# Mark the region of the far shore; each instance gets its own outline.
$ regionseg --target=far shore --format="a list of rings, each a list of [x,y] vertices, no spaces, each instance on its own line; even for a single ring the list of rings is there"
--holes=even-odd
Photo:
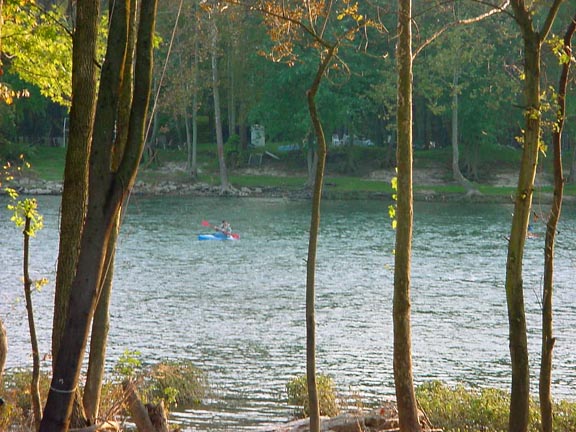
[[[175,195],[186,196],[240,198],[273,198],[296,199],[310,199],[312,191],[304,187],[298,189],[266,186],[233,188],[230,192],[222,193],[220,186],[212,185],[202,182],[187,182],[166,180],[168,181],[148,182],[137,181],[131,193],[142,196],[171,196]],[[497,203],[508,203],[513,204],[513,194],[476,194],[468,197],[464,192],[440,192],[431,187],[422,186],[414,189],[414,201],[445,202]],[[61,195],[63,187],[62,182],[41,180],[24,177],[15,181],[11,186],[21,194],[29,196]],[[323,190],[323,198],[331,200],[374,200],[393,201],[392,194],[383,192],[359,191],[342,191],[334,190],[328,183]],[[551,202],[553,194],[549,192],[537,192],[537,202],[546,204]],[[565,202],[576,202],[576,197],[569,195],[564,197]]]

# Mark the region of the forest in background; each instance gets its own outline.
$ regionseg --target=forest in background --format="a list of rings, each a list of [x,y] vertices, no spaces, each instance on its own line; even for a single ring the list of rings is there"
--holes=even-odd
[[[266,142],[281,146],[313,146],[313,135],[305,98],[309,79],[316,66],[315,52],[303,43],[293,47],[293,56],[286,61],[274,61],[274,48],[260,14],[231,6],[210,17],[199,3],[167,0],[159,4],[152,102],[156,110],[147,138],[147,155],[152,158],[158,149],[192,149],[192,142],[213,144],[216,140],[211,56],[213,50],[217,61],[222,131],[227,153],[245,152],[251,143],[250,130],[254,124],[264,126]],[[470,25],[452,25],[476,15],[487,7],[474,2],[433,2],[423,0],[414,2],[414,46],[425,46],[414,58],[414,148],[419,149],[450,147],[453,143],[454,115],[458,118],[456,134],[460,149],[460,167],[467,178],[474,181],[482,177],[479,166],[483,153],[519,148],[522,129],[522,40],[516,35],[514,18],[507,11]],[[48,2],[41,7],[16,9],[12,21],[9,15],[5,18],[3,44],[5,53],[3,81],[12,88],[29,91],[29,97],[1,107],[0,154],[12,158],[30,145],[65,145],[70,101],[71,42],[65,2]],[[396,16],[394,5],[382,2],[381,29],[367,29],[360,43],[343,44],[339,49],[340,67],[330,68],[317,96],[317,103],[329,144],[354,144],[384,148],[380,165],[393,168],[395,162],[396,120],[395,30]],[[560,67],[557,54],[559,38],[554,36],[543,48],[543,89],[550,120],[555,115],[554,94],[549,86],[556,82]],[[576,163],[574,109],[568,96],[567,117],[563,138],[565,164],[569,167]],[[556,21],[556,32],[561,33],[569,19],[564,8]],[[343,172],[353,173],[357,162],[350,158],[343,162]],[[218,28],[217,45],[212,44],[212,24]],[[552,128],[544,128],[544,142],[550,141]],[[196,169],[189,153],[189,170],[195,175]],[[571,82],[568,95],[575,90]]]

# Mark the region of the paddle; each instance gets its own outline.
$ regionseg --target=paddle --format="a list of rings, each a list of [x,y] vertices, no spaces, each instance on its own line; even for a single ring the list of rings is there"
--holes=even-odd
[[[201,225],[207,227],[211,227],[216,230],[220,232],[222,232],[217,226],[212,224],[208,221],[206,220],[202,220]],[[231,233],[230,236],[231,237],[235,239],[239,239],[240,238],[239,234],[235,233]]]

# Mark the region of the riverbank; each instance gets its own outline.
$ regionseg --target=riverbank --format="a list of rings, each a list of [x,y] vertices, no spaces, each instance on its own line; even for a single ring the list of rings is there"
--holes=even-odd
[[[231,172],[231,189],[223,193],[217,177],[213,175],[201,174],[199,180],[193,179],[186,175],[184,163],[170,162],[154,169],[142,169],[133,189],[133,194],[154,196],[173,195],[208,197],[222,196],[242,198],[246,197],[263,198],[309,199],[312,191],[305,185],[306,181],[305,173],[284,170],[272,166],[238,169]],[[415,201],[453,202],[458,201],[485,203],[512,203],[518,174],[512,169],[495,168],[486,183],[474,185],[479,193],[470,195],[452,179],[450,170],[442,164],[429,164],[425,167],[415,168],[413,174]],[[363,177],[327,176],[323,194],[325,199],[360,200],[366,199],[391,201],[394,192],[389,185],[395,173],[392,169],[373,170]],[[58,180],[46,180],[34,175],[24,175],[14,180],[12,186],[22,195],[58,195],[62,193],[62,182]],[[540,173],[536,179],[534,199],[541,203],[549,203],[553,197],[550,176]],[[576,195],[569,190],[565,195],[565,201],[576,201]]]

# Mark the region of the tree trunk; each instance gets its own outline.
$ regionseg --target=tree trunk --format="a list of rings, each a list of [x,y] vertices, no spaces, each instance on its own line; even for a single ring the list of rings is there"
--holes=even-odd
[[[112,289],[112,285],[114,270],[114,263],[116,243],[118,235],[120,220],[117,220],[112,230],[106,254],[106,262],[104,270],[104,282],[101,293],[98,299],[93,321],[90,341],[89,360],[83,399],[83,405],[85,412],[90,424],[94,424],[98,416],[101,397],[101,389],[104,376],[107,340],[109,328],[109,308]]]
[[[394,339],[393,365],[400,431],[405,432],[419,432],[421,429],[418,418],[418,412],[413,383],[411,348],[410,295],[410,278],[413,213],[412,150],[412,59],[411,0],[398,0],[398,31],[397,54],[398,92],[397,119],[398,125],[397,154],[398,184],[397,197],[397,229],[396,236],[393,307]]]
[[[192,105],[192,122],[191,126],[192,134],[191,141],[188,135],[190,131],[190,122],[187,115],[186,118],[186,126],[188,145],[188,151],[187,170],[194,179],[198,176],[197,159],[198,133],[198,123],[197,119],[198,115],[198,81],[199,59],[199,46],[198,37],[195,38],[194,53],[193,87],[192,90],[193,94]],[[198,32],[198,28],[194,29]]]
[[[97,73],[95,61],[97,30],[100,2],[96,0],[79,2],[77,10],[77,26],[73,36],[73,45],[72,84],[73,88],[68,145],[66,157],[61,207],[60,237],[57,272],[56,276],[52,340],[53,366],[56,362],[61,340],[67,316],[71,286],[75,273],[81,234],[85,213],[87,190],[88,157],[91,139],[95,108]]]
[[[116,172],[111,172],[114,141],[114,126],[118,109],[122,70],[126,67],[127,43],[128,38],[127,9],[135,6],[134,2],[114,2],[112,8],[107,54],[102,69],[101,83],[94,125],[94,144],[91,148],[90,159],[89,189],[87,213],[81,239],[77,270],[72,286],[69,311],[61,343],[64,348],[59,350],[40,431],[66,431],[69,426],[73,395],[77,387],[89,326],[103,281],[103,273],[110,236],[121,207],[134,183],[143,148],[145,123],[149,101],[152,64],[152,38],[154,30],[157,0],[143,0],[141,4],[137,41],[134,85],[127,145],[121,158],[122,162]]]
[[[540,408],[542,425],[542,432],[553,432],[553,402],[551,393],[552,355],[555,339],[553,335],[553,283],[554,261],[554,250],[557,227],[561,212],[563,197],[564,181],[562,161],[562,133],[565,119],[566,101],[566,95],[570,66],[570,60],[563,65],[558,88],[558,102],[557,127],[553,132],[554,195],[549,218],[548,217],[545,242],[543,295],[542,302],[542,338],[539,389]],[[564,49],[567,55],[571,57],[571,41],[576,28],[576,16],[575,15],[568,27],[564,37]]]
[[[102,288],[98,297],[96,309],[92,325],[87,375],[82,401],[84,417],[88,419],[88,424],[94,424],[98,416],[101,394],[101,390],[104,374],[107,339],[109,327],[109,308],[114,270],[114,262],[117,239],[121,220],[117,219],[112,229],[110,239],[107,247]],[[132,102],[132,90],[133,82],[132,78],[136,27],[136,8],[131,8],[129,12],[129,27],[125,62],[126,66],[123,71],[123,76],[120,87],[120,95],[118,113],[116,124],[116,133],[111,162],[111,167],[114,172],[118,169],[128,141],[130,110]]]
[[[6,361],[8,350],[8,346],[7,335],[5,327],[1,319],[0,320],[0,388],[3,388],[3,377]]]
[[[218,58],[217,54],[218,42],[218,27],[214,18],[212,23],[211,48],[212,83],[213,91],[214,108],[215,120],[215,125],[218,156],[220,170],[221,188],[221,193],[225,193],[229,190],[229,186],[225,161],[222,125],[219,88],[218,65]]]
[[[524,141],[508,250],[506,269],[506,293],[509,323],[509,338],[512,373],[509,432],[524,432],[528,431],[530,381],[525,308],[524,304],[522,270],[525,241],[529,222],[540,142],[540,122],[541,116],[540,93],[540,71],[541,45],[546,38],[562,0],[555,0],[549,11],[542,30],[536,32],[533,27],[532,11],[527,9],[523,0],[513,0],[511,4],[524,41],[524,94],[525,116]]]
[[[35,427],[36,431],[39,428],[42,414],[41,409],[41,400],[39,387],[40,371],[40,358],[33,310],[31,289],[32,285],[32,281],[29,276],[29,246],[31,223],[31,217],[26,214],[25,221],[25,226],[23,232],[24,236],[23,259],[23,269],[24,289],[30,337],[31,344],[33,365],[30,386],[30,395]]]
[[[2,388],[3,380],[3,375],[7,357],[8,347],[6,331],[2,320],[0,318],[0,388]],[[2,12],[3,6],[3,0],[0,0],[0,52],[2,52],[2,38],[3,16]]]
[[[570,170],[568,178],[568,184],[576,184],[576,140],[572,140],[572,145],[570,163]]]
[[[229,50],[227,58],[228,66],[228,130],[229,138],[236,134],[236,112],[235,89],[235,84],[234,63],[233,59],[234,51],[233,47],[229,47]]]
[[[469,180],[465,178],[460,169],[459,146],[459,134],[458,111],[459,111],[458,88],[459,72],[458,67],[455,66],[453,73],[453,88],[452,111],[452,119],[451,124],[452,128],[452,165],[453,177],[456,182],[466,189],[467,196],[476,195],[480,194],[478,190],[474,188]]]
[[[320,432],[320,414],[318,393],[316,381],[316,346],[315,297],[315,275],[317,244],[320,222],[320,209],[326,158],[326,142],[321,122],[316,107],[315,98],[321,83],[322,78],[335,53],[335,46],[328,49],[320,63],[314,80],[307,93],[308,106],[317,141],[317,155],[318,155],[312,202],[310,230],[307,263],[306,294],[306,342],[307,352],[306,359],[307,383],[309,399],[310,423],[310,432]]]

